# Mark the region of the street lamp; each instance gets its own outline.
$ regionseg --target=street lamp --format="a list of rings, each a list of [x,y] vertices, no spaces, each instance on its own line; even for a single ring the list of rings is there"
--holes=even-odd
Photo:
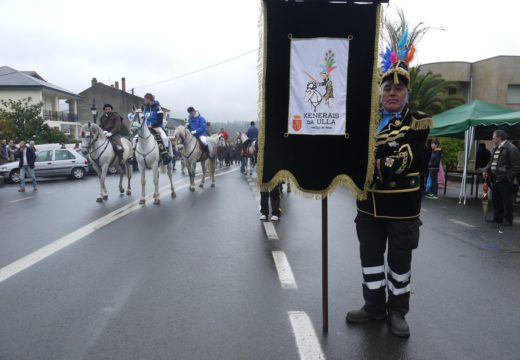
[[[95,99],[94,99],[92,104],[91,108],[90,108],[93,119],[93,122],[96,123],[97,117],[97,109],[95,103]]]

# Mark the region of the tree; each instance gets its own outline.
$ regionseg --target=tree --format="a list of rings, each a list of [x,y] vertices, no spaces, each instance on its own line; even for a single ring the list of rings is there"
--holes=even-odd
[[[24,140],[33,140],[39,143],[55,143],[64,142],[68,139],[59,129],[52,128],[45,124],[41,114],[43,103],[33,103],[31,97],[18,100],[0,100],[0,131],[10,135],[10,137],[19,141]]]
[[[440,74],[433,74],[430,70],[426,73],[421,72],[421,67],[419,66],[410,69],[410,83],[409,106],[411,110],[419,110],[427,113],[433,115],[440,113],[463,104],[466,102],[463,97],[449,94],[450,89],[456,89],[456,83],[444,80]]]

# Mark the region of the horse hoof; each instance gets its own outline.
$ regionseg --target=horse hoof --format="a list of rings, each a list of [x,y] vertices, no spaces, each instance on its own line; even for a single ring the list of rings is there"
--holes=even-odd
[[[97,204],[98,203],[102,203],[103,201],[104,200],[100,197],[96,199]]]
[[[176,198],[177,196],[175,192],[172,192],[171,194],[171,198]]]
[[[204,188],[204,186],[205,185],[201,184],[200,183],[199,188]]]
[[[213,184],[212,182],[211,187],[214,188],[215,186],[214,182]]]
[[[190,192],[195,192],[195,188],[194,187],[190,187]]]
[[[153,203],[155,205],[160,205],[160,200],[159,199],[155,199]]]
[[[104,201],[108,200],[108,195],[103,195],[102,199],[103,197],[103,200],[106,200]]]
[[[140,205],[144,205],[145,204],[145,200],[143,199],[142,198],[139,202]]]
[[[124,188],[119,188],[120,193],[123,194],[124,194],[125,191]]]
[[[126,195],[130,196],[131,195],[131,191],[129,190],[127,190]]]

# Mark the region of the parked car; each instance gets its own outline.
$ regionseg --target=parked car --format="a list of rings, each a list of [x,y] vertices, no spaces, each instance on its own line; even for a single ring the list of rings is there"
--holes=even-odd
[[[44,177],[67,176],[77,180],[82,179],[85,175],[89,166],[88,161],[84,156],[77,152],[69,149],[63,149],[59,148],[55,149],[38,150],[36,154],[35,169],[34,169],[36,177]],[[20,182],[19,162],[16,161],[0,165],[0,176],[3,176],[11,182]]]

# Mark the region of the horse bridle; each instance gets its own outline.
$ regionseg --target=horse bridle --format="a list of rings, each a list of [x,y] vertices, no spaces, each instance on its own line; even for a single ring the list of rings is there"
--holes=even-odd
[[[99,137],[99,133],[94,137],[92,134],[91,125],[89,121],[88,126],[88,130],[89,134],[88,137],[89,141],[87,149],[90,159],[99,167],[100,167],[99,162],[100,159],[106,150],[108,146],[109,142],[108,138],[105,138],[105,141],[98,147],[93,150],[92,149],[92,145],[97,141]],[[100,148],[104,146],[103,150],[101,152],[97,158],[97,159],[92,156],[92,153],[99,150]],[[82,134],[83,138],[84,137],[86,136]]]
[[[150,134],[146,137],[145,137],[141,135],[141,131],[143,128],[145,123],[145,119],[141,122],[140,118],[138,119],[139,127],[136,127],[136,130],[132,132],[132,136],[135,136],[135,133],[137,133],[138,137],[144,140],[145,140],[152,136],[152,135],[151,131]],[[148,165],[145,158],[155,150],[157,146],[157,142],[155,141],[154,140],[154,145],[153,147],[148,153],[144,154],[140,152],[135,147],[134,151],[138,154],[142,156],[146,167],[148,167]],[[136,114],[134,112],[134,116],[130,124],[130,128],[133,128],[134,126]],[[139,111],[138,113],[137,111],[137,115],[139,118]]]

